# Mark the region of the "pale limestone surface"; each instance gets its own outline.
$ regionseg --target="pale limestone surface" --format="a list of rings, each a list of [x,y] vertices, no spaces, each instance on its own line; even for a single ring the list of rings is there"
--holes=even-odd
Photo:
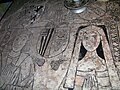
[[[114,2],[95,2],[87,5],[87,10],[80,14],[74,14],[64,7],[64,1],[51,0],[51,1],[42,2],[34,3],[31,2],[26,4],[19,10],[12,15],[5,19],[1,25],[0,36],[0,90],[120,90],[120,52],[119,54],[120,46],[119,38],[120,32],[119,33],[120,26],[120,14],[119,7],[118,3]]]

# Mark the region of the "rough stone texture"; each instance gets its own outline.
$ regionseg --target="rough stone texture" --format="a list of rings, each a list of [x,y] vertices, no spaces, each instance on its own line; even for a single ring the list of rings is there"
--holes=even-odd
[[[61,1],[53,0],[39,2],[37,3],[29,2],[16,12],[3,20],[1,24],[0,35],[0,90],[120,90],[120,35],[120,6],[118,2],[95,2],[87,5],[87,10],[80,14],[75,14],[68,10],[64,6],[64,1],[62,0]]]

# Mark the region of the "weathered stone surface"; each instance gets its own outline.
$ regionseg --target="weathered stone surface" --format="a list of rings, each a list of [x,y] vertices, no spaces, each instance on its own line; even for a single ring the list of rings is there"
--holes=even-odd
[[[0,89],[7,90],[120,90],[120,55],[119,51],[120,49],[119,45],[120,37],[120,22],[119,3],[115,2],[94,2],[89,4],[86,11],[80,14],[76,14],[71,12],[64,7],[64,0],[59,1],[55,0],[41,2],[38,0],[37,3],[28,2],[19,10],[9,17],[5,19],[5,21],[1,24],[0,35]]]

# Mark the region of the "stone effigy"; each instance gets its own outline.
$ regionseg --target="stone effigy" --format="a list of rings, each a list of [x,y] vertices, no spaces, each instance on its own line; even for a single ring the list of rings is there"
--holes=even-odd
[[[79,14],[76,14],[64,7],[64,0],[59,1],[55,0],[43,1],[40,0],[36,1],[31,0],[15,13],[4,19],[1,24],[0,35],[0,89],[7,90],[119,90],[120,86],[119,84],[120,74],[120,56],[119,52],[120,48],[119,49],[120,20],[119,3],[115,1],[113,2],[94,2],[87,5],[87,9],[83,12]]]

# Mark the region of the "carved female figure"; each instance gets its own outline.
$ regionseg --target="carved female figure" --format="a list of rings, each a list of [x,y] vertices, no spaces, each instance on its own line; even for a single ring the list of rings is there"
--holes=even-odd
[[[65,82],[64,87],[69,89],[71,88],[77,90],[104,90],[117,89],[119,88],[119,81],[117,73],[114,66],[112,57],[110,51],[108,43],[105,35],[102,29],[98,27],[94,26],[89,26],[91,27],[87,27],[80,31],[82,35],[83,36],[81,41],[79,41],[80,39],[77,40],[77,42],[81,43],[81,47],[83,47],[86,52],[86,53],[83,58],[75,58],[77,53],[76,54],[78,47],[76,46],[73,56],[73,58],[75,61],[72,60],[69,68]],[[102,57],[99,56],[97,50],[100,45],[102,45],[101,48],[102,51],[103,49],[102,56]],[[80,51],[82,51],[81,49]]]

